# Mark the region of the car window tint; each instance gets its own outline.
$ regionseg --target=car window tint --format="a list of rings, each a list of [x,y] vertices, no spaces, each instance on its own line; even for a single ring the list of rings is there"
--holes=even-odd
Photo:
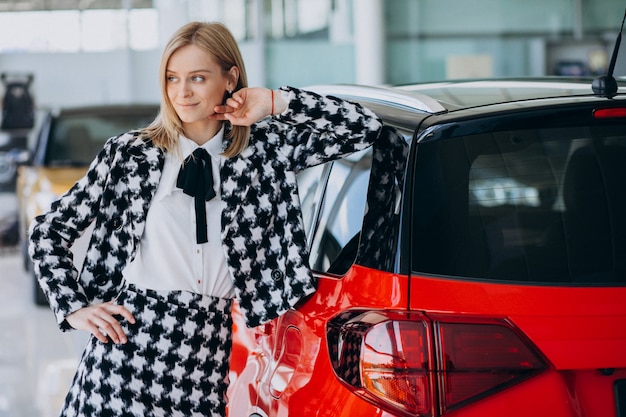
[[[322,272],[327,272],[342,250],[350,243],[358,242],[358,235],[361,228],[365,206],[367,189],[371,164],[371,150],[366,150],[354,154],[346,158],[333,162],[323,199],[319,224],[313,238],[310,259],[310,265],[312,269]],[[356,245],[351,254],[350,265],[356,255]]]
[[[532,129],[437,140],[420,144],[417,150],[412,237],[412,265],[415,272],[496,280],[583,284],[608,284],[626,281],[626,220],[623,214],[626,209],[626,138],[624,125],[607,127]]]
[[[155,112],[149,111],[142,113],[128,111],[124,114],[91,114],[62,116],[54,120],[51,129],[46,156],[46,164],[53,165],[85,166],[89,164],[101,149],[107,139],[130,130],[147,126],[154,118]]]
[[[379,138],[372,148],[333,163],[325,190],[319,223],[314,236],[310,260],[311,267],[318,271],[340,275],[346,273],[354,262],[374,269],[392,271],[396,257],[398,237],[401,194],[408,151],[407,139],[412,132],[401,131],[385,125]]]
[[[404,185],[406,163],[409,152],[408,142],[413,132],[399,128],[397,129],[385,126],[373,148],[373,158],[369,184],[367,194],[367,208],[364,216],[358,252],[357,263],[377,270],[394,272],[397,257],[400,220],[400,210]],[[349,265],[343,267],[347,270]]]
[[[317,217],[317,209],[321,196],[322,188],[322,182],[323,174],[326,169],[330,169],[331,163],[322,165],[318,165],[300,172],[297,177],[298,191],[300,199],[301,209],[305,231],[307,239],[310,235],[313,224]]]

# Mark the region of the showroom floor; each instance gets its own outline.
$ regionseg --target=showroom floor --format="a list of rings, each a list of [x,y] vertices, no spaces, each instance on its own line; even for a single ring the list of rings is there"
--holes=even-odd
[[[57,415],[86,339],[85,335],[77,332],[63,333],[58,329],[51,311],[46,307],[37,307],[33,301],[33,282],[22,266],[22,261],[17,248],[0,247],[0,417],[52,417]],[[0,192],[0,219],[14,215],[16,205],[13,194]]]

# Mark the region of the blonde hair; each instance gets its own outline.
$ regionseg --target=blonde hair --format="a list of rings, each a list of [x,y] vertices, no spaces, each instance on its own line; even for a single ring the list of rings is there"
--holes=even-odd
[[[221,67],[226,75],[233,66],[239,68],[239,77],[234,91],[248,86],[244,63],[236,41],[226,26],[217,22],[192,22],[183,26],[174,34],[165,47],[162,56],[159,71],[161,94],[161,103],[159,115],[144,131],[151,139],[155,145],[167,151],[174,151],[179,135],[183,133],[182,123],[170,101],[167,92],[166,77],[167,65],[172,54],[182,47],[189,45],[195,45],[208,53]],[[231,139],[230,144],[223,154],[227,157],[233,157],[240,153],[247,147],[250,133],[250,128],[246,126],[231,126],[227,131],[226,138]]]

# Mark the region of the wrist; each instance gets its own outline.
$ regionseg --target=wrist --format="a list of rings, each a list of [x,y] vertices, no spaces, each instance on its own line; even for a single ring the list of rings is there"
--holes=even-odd
[[[270,115],[280,114],[284,112],[288,107],[288,103],[283,96],[281,90],[275,90],[271,89],[271,111]]]

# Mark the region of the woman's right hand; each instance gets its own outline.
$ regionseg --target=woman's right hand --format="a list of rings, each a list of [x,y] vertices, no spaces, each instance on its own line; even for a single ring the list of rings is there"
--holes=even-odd
[[[66,316],[66,320],[74,329],[81,330],[85,330],[93,334],[96,338],[104,343],[108,343],[109,338],[116,344],[123,344],[127,342],[127,337],[119,322],[114,316],[117,315],[124,317],[129,323],[134,324],[135,320],[131,312],[123,306],[115,304],[111,301],[106,303],[98,304],[82,308]]]
[[[214,113],[208,118],[218,120],[228,120],[232,125],[239,126],[250,126],[265,117],[284,112],[287,108],[288,104],[282,97],[279,91],[273,91],[269,89],[260,87],[253,88],[243,88],[233,93],[231,97],[227,99],[225,104],[214,107]]]

